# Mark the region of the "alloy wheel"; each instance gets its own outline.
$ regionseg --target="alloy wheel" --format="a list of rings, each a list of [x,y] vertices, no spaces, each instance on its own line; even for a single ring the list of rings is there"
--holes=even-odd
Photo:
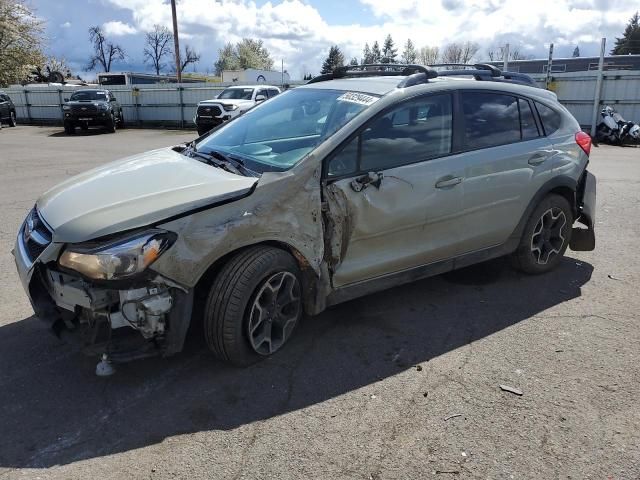
[[[269,277],[258,290],[251,308],[248,325],[248,337],[251,345],[255,352],[261,355],[269,355],[275,352],[284,344],[291,334],[300,315],[301,309],[301,302],[300,285],[296,276],[287,271],[277,273]]]
[[[542,265],[546,265],[553,256],[560,254],[565,243],[565,228],[567,225],[567,220],[565,214],[562,209],[555,207],[544,212],[537,223],[531,239],[531,251],[538,264]]]

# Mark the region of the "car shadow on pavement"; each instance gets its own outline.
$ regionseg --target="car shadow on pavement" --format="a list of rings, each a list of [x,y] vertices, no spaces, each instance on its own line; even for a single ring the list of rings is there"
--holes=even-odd
[[[108,134],[109,133],[105,128],[101,127],[94,127],[84,130],[77,128],[74,134],[68,134],[63,130],[58,132],[52,133],[47,136],[55,138],[62,137],[72,137],[76,136],[80,137],[87,136],[92,136],[104,134]]]
[[[528,319],[554,306],[580,296],[582,286],[590,280],[593,266],[567,257],[554,272],[541,276],[525,276],[512,271],[505,260],[501,259],[396,288],[337,306],[317,317],[304,319],[290,344],[273,358],[245,369],[230,368],[216,361],[197,340],[184,353],[168,359],[155,358],[119,366],[115,376],[99,379],[94,373],[96,359],[84,357],[50,334],[39,320],[33,317],[0,327],[0,468],[43,468],[123,452],[158,443],[171,436],[202,431],[228,430],[323,402],[372,384]]]

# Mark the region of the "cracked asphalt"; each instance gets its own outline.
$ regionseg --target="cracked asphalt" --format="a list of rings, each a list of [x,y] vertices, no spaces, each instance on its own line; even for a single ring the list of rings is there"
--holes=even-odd
[[[272,359],[241,371],[216,362],[195,337],[185,352],[172,358],[140,361],[119,367],[116,376],[105,379],[94,376],[96,359],[84,357],[47,331],[33,314],[18,279],[10,252],[18,226],[41,192],[70,176],[113,159],[194,138],[192,131],[122,130],[113,135],[94,132],[65,137],[60,128],[19,126],[0,130],[0,374],[0,478],[81,479],[164,478],[215,479],[357,479],[374,480],[439,478],[526,479],[640,479],[640,335],[638,326],[640,259],[637,253],[640,224],[640,149],[602,146],[593,150],[590,168],[598,178],[597,249],[593,252],[571,252],[555,272],[535,278],[517,274],[502,259],[408,285],[338,306],[317,317],[304,319],[290,345]],[[522,397],[500,390],[501,383],[521,390]]]

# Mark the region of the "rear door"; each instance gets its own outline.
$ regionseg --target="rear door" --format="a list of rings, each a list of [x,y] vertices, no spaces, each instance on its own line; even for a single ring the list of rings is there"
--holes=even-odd
[[[338,287],[450,258],[455,255],[461,226],[458,217],[462,204],[462,190],[460,186],[464,172],[464,157],[452,155],[453,104],[451,95],[447,93],[419,97],[406,101],[372,120],[327,160],[324,192],[328,210],[331,257],[330,263],[333,270],[333,286]]]
[[[514,231],[534,193],[552,176],[554,150],[550,141],[543,136],[543,132],[534,115],[533,102],[525,98],[505,93],[484,90],[460,92],[461,126],[462,135],[461,148],[466,158],[463,187],[463,208],[460,217],[465,226],[460,240],[461,254],[503,244]]]

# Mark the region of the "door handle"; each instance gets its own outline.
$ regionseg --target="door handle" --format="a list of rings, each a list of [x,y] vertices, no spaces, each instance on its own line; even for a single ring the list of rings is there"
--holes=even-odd
[[[446,188],[455,186],[461,183],[463,178],[459,177],[454,177],[448,176],[443,178],[436,182],[435,187],[438,188]]]
[[[528,163],[533,166],[539,165],[543,163],[547,159],[548,155],[547,153],[539,152],[534,154],[529,158]]]

